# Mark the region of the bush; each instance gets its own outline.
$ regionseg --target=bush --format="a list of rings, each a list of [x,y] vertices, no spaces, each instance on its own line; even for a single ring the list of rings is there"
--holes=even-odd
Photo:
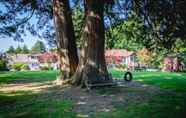
[[[41,66],[40,69],[43,70],[52,70],[52,67],[48,66]]]
[[[21,70],[30,70],[29,66],[27,64],[23,64],[21,67]]]
[[[13,67],[11,68],[17,71],[20,71],[22,68],[23,65],[24,67],[24,63],[16,63],[14,64],[10,67]]]
[[[8,69],[7,68],[6,61],[4,60],[0,60],[0,71],[4,71]]]
[[[115,66],[117,67],[115,68],[122,69],[127,69],[127,65],[125,64],[119,64]]]

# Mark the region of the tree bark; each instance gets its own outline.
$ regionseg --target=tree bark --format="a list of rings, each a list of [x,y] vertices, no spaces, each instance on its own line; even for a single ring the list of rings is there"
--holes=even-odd
[[[80,61],[79,65],[74,77],[75,79],[74,83],[77,85],[83,84],[85,80],[88,80],[92,84],[109,82],[110,81],[107,70],[106,65],[104,53],[105,37],[103,13],[104,13],[104,1],[102,0],[85,0],[85,16],[86,18],[84,32],[83,37],[85,42],[84,47],[81,54]]]
[[[54,23],[56,31],[56,37],[58,52],[59,56],[60,66],[61,75],[60,79],[64,80],[71,77],[75,72],[78,64],[78,58],[76,44],[75,36],[74,32],[74,28],[73,26],[71,12],[68,0],[53,0],[53,9]]]

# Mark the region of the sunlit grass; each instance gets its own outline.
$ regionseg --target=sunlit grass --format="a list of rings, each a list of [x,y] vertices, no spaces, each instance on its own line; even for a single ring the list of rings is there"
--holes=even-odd
[[[29,71],[23,72],[25,71],[22,71],[18,72],[1,72],[0,75],[0,84],[4,84],[20,80],[23,81],[29,81],[29,79],[32,83],[33,81],[35,82],[40,81],[38,82],[43,81],[48,81],[55,80],[58,72],[56,71]]]
[[[133,80],[136,81],[138,81],[143,83],[153,85],[166,89],[173,89],[179,91],[186,91],[186,73],[179,73],[163,72],[132,72],[133,74],[133,78],[134,76]],[[113,77],[122,79],[124,74],[124,72],[115,70],[110,70],[111,74],[112,72]]]

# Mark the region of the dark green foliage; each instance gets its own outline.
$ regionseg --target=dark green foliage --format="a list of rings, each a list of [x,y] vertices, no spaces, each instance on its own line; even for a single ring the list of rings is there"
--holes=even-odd
[[[84,14],[82,8],[78,5],[73,11],[72,17],[74,26],[76,41],[77,47],[82,47],[83,43],[82,38],[83,25],[84,21],[83,22],[84,18]]]
[[[15,50],[13,46],[10,46],[8,50],[7,49],[7,53],[11,54],[15,54]]]
[[[43,42],[38,40],[34,45],[31,50],[32,53],[41,53],[46,52],[46,48]]]
[[[1,59],[0,60],[0,71],[4,71],[7,70],[7,65],[5,60]]]
[[[24,54],[28,54],[29,52],[29,50],[27,46],[25,44],[22,49],[22,53]]]
[[[43,66],[39,68],[42,70],[52,70],[52,67],[50,66]]]
[[[8,54],[20,54],[20,53],[24,54],[28,54],[30,52],[27,46],[25,45],[22,47],[18,46],[15,50],[13,46],[12,47],[11,45],[7,51]]]
[[[21,47],[19,46],[18,46],[15,51],[16,54],[19,54],[23,52]]]
[[[146,27],[150,29],[151,40],[148,41],[152,42],[150,46],[151,47],[157,48],[158,47],[163,47],[169,49],[171,49],[174,45],[175,42],[177,38],[179,38],[184,42],[185,42],[186,32],[186,8],[185,10],[186,1],[180,0],[144,0],[134,0],[133,3],[133,9],[140,18],[144,20],[144,22],[146,25]]]
[[[123,48],[131,50],[137,50],[143,47],[143,42],[139,42],[144,38],[145,33],[144,35],[143,29],[144,25],[142,21],[135,16],[137,15],[131,15],[127,20],[123,21],[120,22],[120,23],[110,27],[106,32],[106,48],[118,48],[123,49]]]
[[[0,53],[0,71],[7,71],[8,70],[7,67],[7,61],[6,54],[4,53]]]

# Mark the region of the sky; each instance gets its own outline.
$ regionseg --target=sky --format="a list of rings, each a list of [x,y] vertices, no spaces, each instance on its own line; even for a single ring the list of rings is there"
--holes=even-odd
[[[22,42],[14,41],[13,38],[9,37],[4,38],[0,37],[0,52],[4,52],[7,51],[10,46],[14,46],[12,47],[17,48],[18,46],[23,47],[21,46],[26,45],[30,50],[31,48],[34,44],[35,44],[37,40],[40,40],[44,42],[45,45],[46,43],[46,47],[48,47],[47,44],[47,42],[43,40],[39,39],[37,38],[39,37],[34,37],[34,36],[27,32],[26,35],[25,37],[24,35],[24,42]],[[0,4],[0,11],[6,11],[6,8],[2,6],[4,5]],[[33,23],[35,22],[35,18],[33,16],[29,22],[33,22]]]
[[[21,48],[24,44],[27,45],[27,46],[30,50],[31,48],[35,43],[37,40],[41,40],[39,39],[38,39],[30,35],[28,35],[24,38],[24,42],[21,42],[15,41],[11,38],[0,38],[0,52],[5,52],[10,46],[14,46],[12,47],[17,48],[17,46],[21,46]],[[47,44],[46,41],[42,40],[40,41],[42,41],[46,44]]]

